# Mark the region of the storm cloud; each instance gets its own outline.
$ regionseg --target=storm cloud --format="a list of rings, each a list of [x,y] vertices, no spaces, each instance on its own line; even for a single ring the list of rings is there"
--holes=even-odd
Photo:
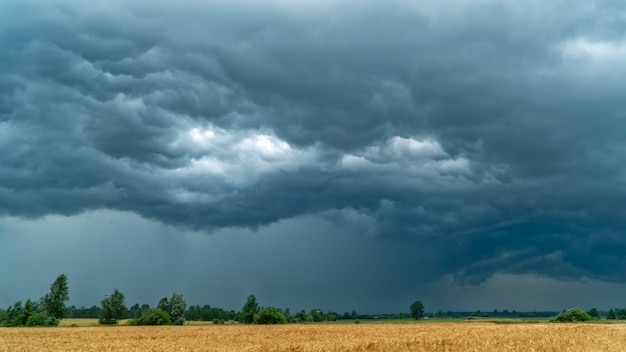
[[[495,275],[533,275],[562,280],[590,279],[618,283],[626,281],[624,221],[626,146],[624,95],[626,66],[625,5],[615,1],[307,1],[110,1],[100,4],[63,0],[55,1],[3,1],[0,10],[0,216],[36,220],[53,215],[73,216],[103,210],[126,212],[179,229],[208,234],[235,228],[260,230],[285,221],[318,218],[381,248],[411,248],[415,257],[401,264],[384,254],[381,264],[386,275],[416,276],[431,282],[446,276],[461,284],[481,284]]]

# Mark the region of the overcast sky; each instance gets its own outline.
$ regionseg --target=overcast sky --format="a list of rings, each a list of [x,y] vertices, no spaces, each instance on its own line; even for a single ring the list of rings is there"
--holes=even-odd
[[[74,0],[5,0],[0,3],[0,307],[45,294],[54,278],[64,272],[69,277],[71,304],[91,306],[118,287],[130,303],[156,304],[160,298],[181,291],[190,304],[203,304],[239,310],[248,294],[255,294],[262,305],[307,309],[370,312],[404,312],[415,299],[423,300],[427,310],[558,310],[575,306],[604,309],[626,306],[626,211],[626,5],[622,1],[370,0],[307,1],[197,0],[171,1],[115,0],[97,3]]]

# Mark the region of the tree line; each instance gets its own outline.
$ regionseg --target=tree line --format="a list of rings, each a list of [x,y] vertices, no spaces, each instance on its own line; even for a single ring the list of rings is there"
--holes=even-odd
[[[187,321],[212,321],[215,325],[236,322],[246,324],[270,324],[324,322],[343,320],[352,320],[356,321],[381,318],[392,319],[412,318],[419,319],[430,317],[443,318],[445,313],[439,311],[435,314],[426,314],[422,301],[416,301],[409,305],[409,314],[384,315],[380,316],[360,315],[354,310],[340,314],[335,312],[318,309],[304,310],[292,313],[289,308],[265,307],[261,306],[254,295],[249,295],[240,311],[226,310],[208,305],[193,305],[188,307],[182,294],[174,293],[169,297],[163,297],[155,307],[145,304],[126,307],[124,294],[117,289],[102,299],[99,306],[85,307],[66,306],[65,302],[69,301],[68,277],[63,274],[56,278],[50,286],[50,291],[38,300],[27,299],[24,303],[20,300],[5,310],[0,309],[0,326],[12,327],[17,326],[56,326],[63,318],[98,318],[100,324],[107,325],[117,324],[119,320],[129,319],[128,325],[183,325]],[[579,309],[573,308],[559,314],[553,319],[560,322],[597,320],[603,317],[609,320],[626,320],[626,309],[611,309],[607,312],[599,312],[595,307],[586,312]],[[491,317],[528,316],[522,313],[494,310],[491,315],[483,312],[453,314],[449,311],[444,317],[469,316],[471,320],[474,317]],[[532,317],[545,316],[555,316],[554,312],[533,312]]]
[[[65,302],[69,300],[69,292],[67,280],[67,276],[62,274],[51,284],[49,293],[45,295],[37,301],[27,299],[23,305],[21,301],[19,301],[5,311],[0,311],[0,326],[54,326],[58,325],[59,320],[64,318],[66,311]]]
[[[119,320],[129,319],[129,325],[183,325],[187,320],[198,321],[212,321],[216,324],[223,324],[227,322],[236,322],[248,324],[273,324],[334,321],[344,319],[354,320],[363,319],[375,319],[370,315],[360,315],[354,310],[341,314],[330,311],[325,312],[320,309],[312,309],[307,313],[304,309],[293,314],[289,308],[265,307],[260,306],[255,296],[250,294],[240,312],[203,305],[188,306],[182,294],[174,293],[169,297],[162,298],[154,308],[147,304],[136,304],[128,308],[125,303],[125,295],[117,289],[102,299],[99,306],[85,307],[66,306],[65,302],[69,301],[68,277],[63,273],[50,285],[50,292],[38,300],[27,299],[24,304],[21,300],[4,310],[0,309],[0,326],[14,327],[19,326],[56,326],[62,318],[98,318],[100,324],[107,325],[117,324]]]

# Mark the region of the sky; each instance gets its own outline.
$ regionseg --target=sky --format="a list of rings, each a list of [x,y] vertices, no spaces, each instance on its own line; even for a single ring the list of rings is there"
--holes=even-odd
[[[312,1],[193,0],[169,1],[117,0],[95,3],[76,0],[5,0],[0,3],[0,307],[44,295],[55,278],[64,272],[69,278],[71,305],[95,306],[116,287],[124,293],[128,304],[155,303],[174,292],[183,293],[187,302],[239,310],[251,293],[263,306],[373,313],[407,312],[412,301],[422,300],[427,310],[552,310],[626,307],[626,213],[626,104],[626,5],[622,1],[370,0]]]

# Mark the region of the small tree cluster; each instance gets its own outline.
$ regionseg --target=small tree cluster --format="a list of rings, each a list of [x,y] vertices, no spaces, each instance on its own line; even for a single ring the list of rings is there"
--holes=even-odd
[[[349,320],[356,320],[358,317],[358,315],[356,311],[354,310],[353,309],[351,313],[347,312],[343,312],[345,313],[340,317],[339,317],[340,319]]]
[[[316,309],[311,309],[308,314],[304,309],[292,315],[287,308],[284,313],[288,323],[318,322],[336,321],[339,319],[344,319],[344,317],[339,314],[335,312],[328,311],[324,312],[320,309],[314,308]],[[347,313],[349,317],[345,319],[350,319],[350,313]],[[356,320],[356,311],[354,314]]]
[[[616,310],[610,309],[608,313],[607,318],[609,320],[626,320],[626,309],[614,309]]]
[[[33,301],[28,298],[23,306],[21,301],[17,302],[3,313],[0,320],[0,326],[6,326],[10,327],[21,326],[54,326],[58,325],[58,320],[64,318],[66,309],[65,302],[69,300],[69,293],[67,282],[67,276],[62,273],[51,285],[50,292],[43,297],[40,301]]]
[[[186,322],[185,316],[185,312],[187,304],[183,298],[182,294],[173,293],[169,300],[165,297],[161,299],[157,307],[167,313],[171,320],[173,325],[182,325]]]
[[[607,318],[609,320],[616,320],[617,318],[617,317],[614,311],[612,310],[614,309],[610,309],[608,313]]]
[[[258,314],[255,315],[254,320],[254,324],[284,324],[287,322],[285,317],[277,308],[271,307],[267,307],[260,310]]]
[[[136,325],[167,325],[171,324],[176,325],[182,325],[186,322],[185,315],[187,303],[183,298],[183,294],[173,293],[169,300],[165,297],[160,300],[156,309],[150,309],[144,310],[138,318],[132,320],[129,324]]]
[[[186,320],[201,321],[211,321],[220,320],[224,321],[233,320],[237,320],[238,313],[232,310],[228,311],[221,308],[213,307],[209,305],[205,305],[201,306],[198,305],[194,306],[190,306],[185,313]]]
[[[168,313],[159,308],[153,309],[148,309],[142,312],[141,316],[139,318],[129,321],[129,325],[169,325],[172,323],[170,317]]]
[[[594,319],[600,319],[600,315],[598,310],[595,307],[586,312],[586,313]]]
[[[9,327],[30,326],[55,326],[59,323],[57,319],[48,315],[45,311],[41,310],[40,305],[28,299],[23,306],[21,301],[16,302],[13,306],[9,307],[0,320],[0,325]]]
[[[573,308],[561,313],[555,318],[551,321],[558,322],[581,322],[593,320],[591,316],[582,310],[577,308]]]
[[[142,314],[142,313],[147,310],[151,307],[147,304],[142,304],[141,306],[138,304],[134,304],[134,305],[130,307],[127,313],[127,317],[134,319],[139,318]]]
[[[256,298],[254,295],[249,295],[241,311],[239,321],[245,324],[282,324],[287,323],[287,319],[280,309],[273,307],[260,308]]]
[[[99,321],[100,324],[110,325],[117,324],[118,320],[125,319],[127,314],[127,308],[124,302],[125,298],[123,294],[117,289],[115,289],[112,295],[104,298],[101,302],[102,308],[102,312]]]

